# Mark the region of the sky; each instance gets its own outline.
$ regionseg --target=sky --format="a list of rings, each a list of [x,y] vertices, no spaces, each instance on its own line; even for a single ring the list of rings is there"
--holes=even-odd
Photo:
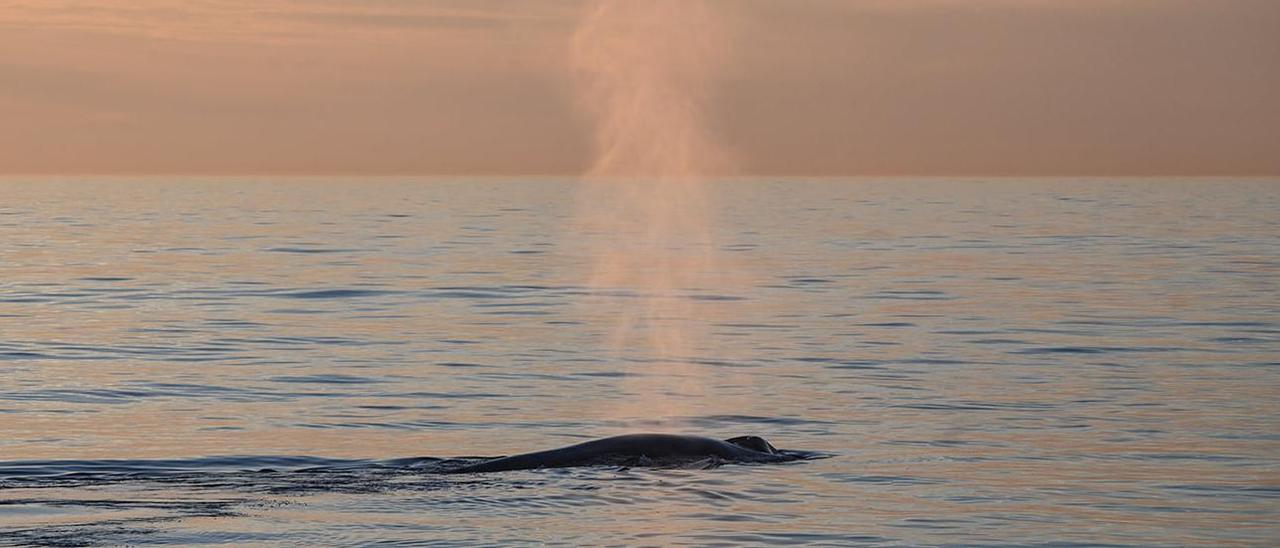
[[[575,71],[571,44],[585,6],[576,0],[0,0],[0,174],[320,174],[561,175],[589,172],[596,156],[598,113],[583,107],[582,76]],[[1280,175],[1280,2],[1273,0],[707,0],[708,17],[678,23],[708,26],[724,45],[711,60],[693,64],[706,71],[691,94],[701,130],[733,159],[716,167],[734,175]]]

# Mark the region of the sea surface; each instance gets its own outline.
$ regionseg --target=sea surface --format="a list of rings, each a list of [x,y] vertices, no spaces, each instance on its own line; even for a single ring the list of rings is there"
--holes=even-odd
[[[738,180],[707,184],[709,250],[725,283],[671,289],[690,312],[661,320],[689,337],[674,365],[655,359],[645,344],[619,345],[618,318],[644,304],[652,288],[592,286],[593,248],[575,220],[585,206],[576,182],[550,179],[37,178],[0,180],[0,545],[522,545],[1274,545],[1280,530],[1280,180],[1086,180]],[[458,457],[502,455],[558,446],[613,434],[652,431],[716,436],[761,435],[778,447],[821,452],[829,458],[783,464],[699,468],[593,467],[456,476],[431,473]]]

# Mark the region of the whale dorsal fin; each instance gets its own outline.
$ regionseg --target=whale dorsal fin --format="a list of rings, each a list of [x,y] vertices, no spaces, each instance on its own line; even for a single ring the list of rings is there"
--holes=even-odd
[[[776,454],[777,450],[766,440],[758,436],[741,436],[725,440],[726,442],[755,451],[770,454]]]

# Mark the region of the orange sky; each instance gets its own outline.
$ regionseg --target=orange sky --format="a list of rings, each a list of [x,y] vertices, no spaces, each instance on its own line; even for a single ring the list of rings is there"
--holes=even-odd
[[[569,174],[585,172],[592,162],[592,124],[576,101],[568,51],[580,5],[574,0],[0,0],[0,173],[200,173]],[[707,80],[706,128],[736,159],[739,174],[1003,174],[1007,175],[1280,174],[1280,2],[1267,0],[721,0],[711,2],[732,44]]]

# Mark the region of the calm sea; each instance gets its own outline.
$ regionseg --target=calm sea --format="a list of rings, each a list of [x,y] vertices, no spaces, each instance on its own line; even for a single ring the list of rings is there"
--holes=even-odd
[[[689,313],[661,320],[689,337],[676,366],[658,362],[643,345],[617,345],[618,317],[644,305],[648,288],[590,286],[593,254],[573,220],[583,206],[572,182],[551,180],[242,179],[8,179],[0,182],[0,544],[455,544],[1172,545],[1271,544],[1280,534],[1280,182],[1252,180],[971,180],[735,181],[709,185],[711,250],[725,283],[673,288]],[[708,470],[585,468],[442,477],[423,471],[440,458],[530,451],[626,431],[765,436],[778,447],[826,452],[831,458],[780,465],[730,465]]]

